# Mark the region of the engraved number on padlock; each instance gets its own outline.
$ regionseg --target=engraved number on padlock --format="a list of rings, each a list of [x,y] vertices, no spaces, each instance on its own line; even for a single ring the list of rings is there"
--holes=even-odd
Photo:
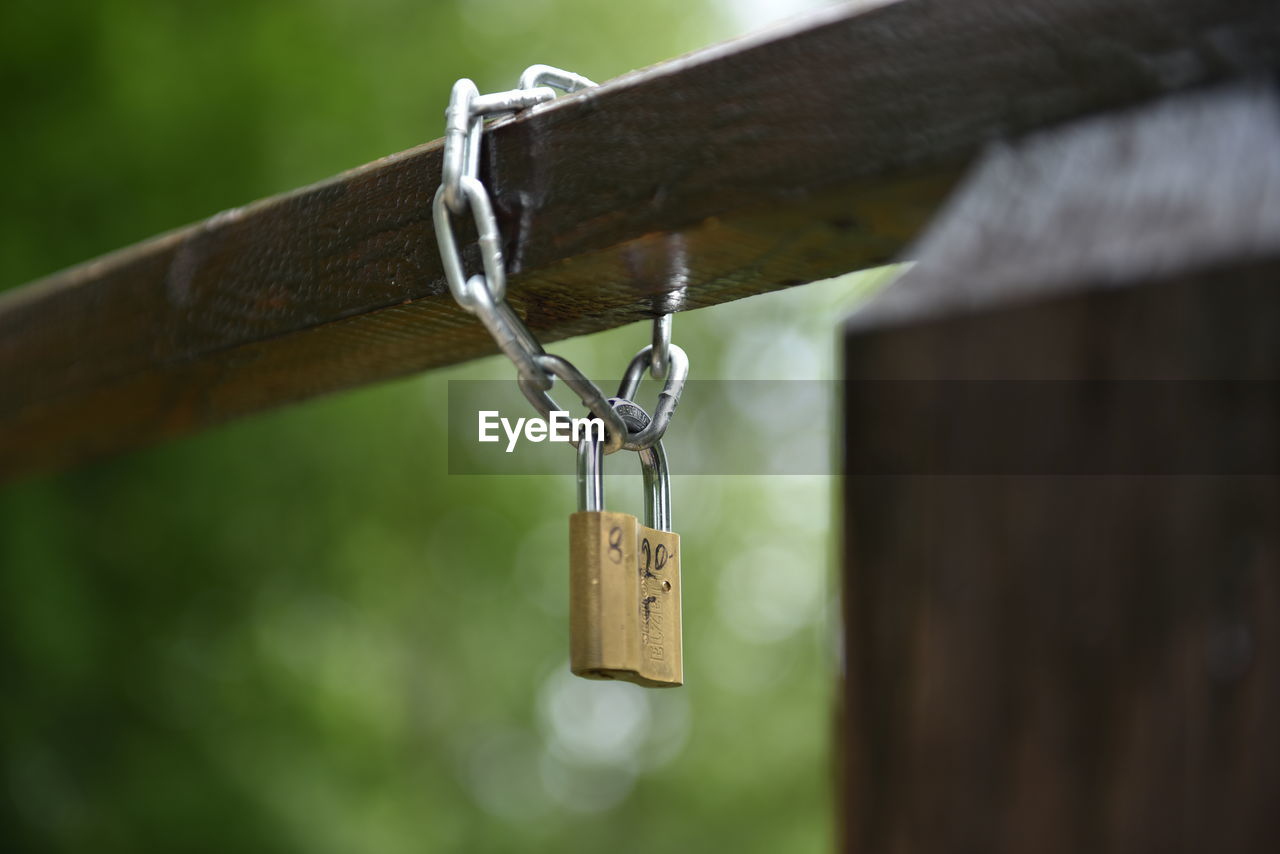
[[[640,453],[645,492],[645,526],[632,515],[603,510],[602,449],[598,442],[583,440],[578,452],[579,511],[570,517],[570,609],[571,671],[586,678],[623,680],[650,687],[682,685],[681,615],[679,535],[671,531],[670,489],[665,453],[661,441]]]

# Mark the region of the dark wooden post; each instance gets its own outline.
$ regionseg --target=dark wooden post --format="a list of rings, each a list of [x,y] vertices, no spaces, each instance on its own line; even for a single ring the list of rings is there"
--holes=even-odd
[[[1280,851],[1280,343],[1280,98],[1268,84],[1186,95],[1060,129],[990,152],[919,244],[916,268],[850,322],[846,331],[845,652],[841,804],[845,850],[860,852]]]

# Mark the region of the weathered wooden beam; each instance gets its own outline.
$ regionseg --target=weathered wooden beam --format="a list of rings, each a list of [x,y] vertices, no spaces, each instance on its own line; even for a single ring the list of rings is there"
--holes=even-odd
[[[848,852],[1270,852],[1280,849],[1280,679],[1280,227],[1280,95],[1264,86],[1182,96],[1137,111],[1048,132],[991,153],[921,241],[915,268],[850,321],[846,341],[845,617],[847,678],[844,695],[842,811]]]
[[[512,270],[510,301],[544,342],[598,330],[673,310],[694,308],[882,263],[912,238],[975,152],[990,140],[1278,63],[1280,12],[1272,2],[1233,0],[1023,0],[903,0],[868,10],[865,3],[821,14],[801,26],[715,48],[622,77],[501,124],[487,137],[482,169],[495,198]],[[429,204],[439,179],[439,146],[434,142],[296,192],[248,205],[0,296],[0,478],[55,467],[186,432],[271,405],[491,353],[486,333],[447,298],[432,232]]]

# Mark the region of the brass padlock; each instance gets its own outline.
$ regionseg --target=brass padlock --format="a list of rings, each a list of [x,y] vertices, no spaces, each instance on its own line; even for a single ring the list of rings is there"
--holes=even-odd
[[[622,680],[650,687],[673,687],[683,683],[681,633],[680,538],[671,529],[670,485],[665,454],[661,442],[639,452],[644,479],[646,525],[641,525],[634,515],[603,510],[602,444],[583,438],[578,449],[579,510],[570,518],[570,661],[572,673],[586,678]]]

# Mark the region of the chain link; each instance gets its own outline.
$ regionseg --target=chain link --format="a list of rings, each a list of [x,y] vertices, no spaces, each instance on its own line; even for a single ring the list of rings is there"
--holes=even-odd
[[[639,352],[628,366],[618,397],[629,401],[636,394],[646,366],[654,378],[666,380],[653,417],[644,428],[632,431],[598,386],[567,360],[547,352],[506,302],[506,275],[500,231],[489,194],[479,178],[479,155],[485,117],[518,111],[554,99],[556,89],[569,93],[596,86],[588,78],[549,66],[536,64],[524,70],[516,90],[482,95],[472,81],[463,77],[454,84],[447,109],[441,182],[433,201],[433,219],[446,281],[458,306],[478,317],[503,353],[517,366],[520,390],[545,419],[554,411],[562,411],[550,393],[556,378],[563,380],[594,416],[602,420],[606,426],[605,454],[625,448],[639,451],[653,447],[662,438],[676,409],[688,372],[688,360],[682,349],[671,343],[671,314],[663,315],[653,320],[653,343]],[[467,276],[451,218],[470,212],[475,227],[482,272]]]
[[[665,383],[649,424],[640,431],[629,431],[623,445],[624,449],[637,451],[650,447],[660,440],[665,433],[678,405],[689,370],[688,358],[682,348],[668,341],[667,367],[668,371]],[[646,368],[652,365],[654,345],[641,349],[628,365],[616,397],[633,402]]]
[[[446,280],[454,298],[462,308],[474,313],[476,303],[475,288],[483,288],[488,291],[490,300],[496,302],[504,300],[506,286],[504,261],[501,251],[501,239],[489,196],[479,180],[465,175],[459,179],[460,198],[466,203],[462,210],[470,209],[477,233],[484,276],[466,277],[460,250],[457,244],[452,225],[446,185],[442,184],[433,201],[433,218]]]
[[[578,395],[582,402],[593,415],[603,421],[606,431],[604,448],[606,454],[622,449],[629,431],[621,416],[599,387],[570,362],[559,356],[545,353],[536,357],[537,364],[549,374],[562,379],[567,386]],[[519,381],[522,392],[543,418],[550,419],[552,411],[563,411],[547,390],[538,390],[522,376]]]

